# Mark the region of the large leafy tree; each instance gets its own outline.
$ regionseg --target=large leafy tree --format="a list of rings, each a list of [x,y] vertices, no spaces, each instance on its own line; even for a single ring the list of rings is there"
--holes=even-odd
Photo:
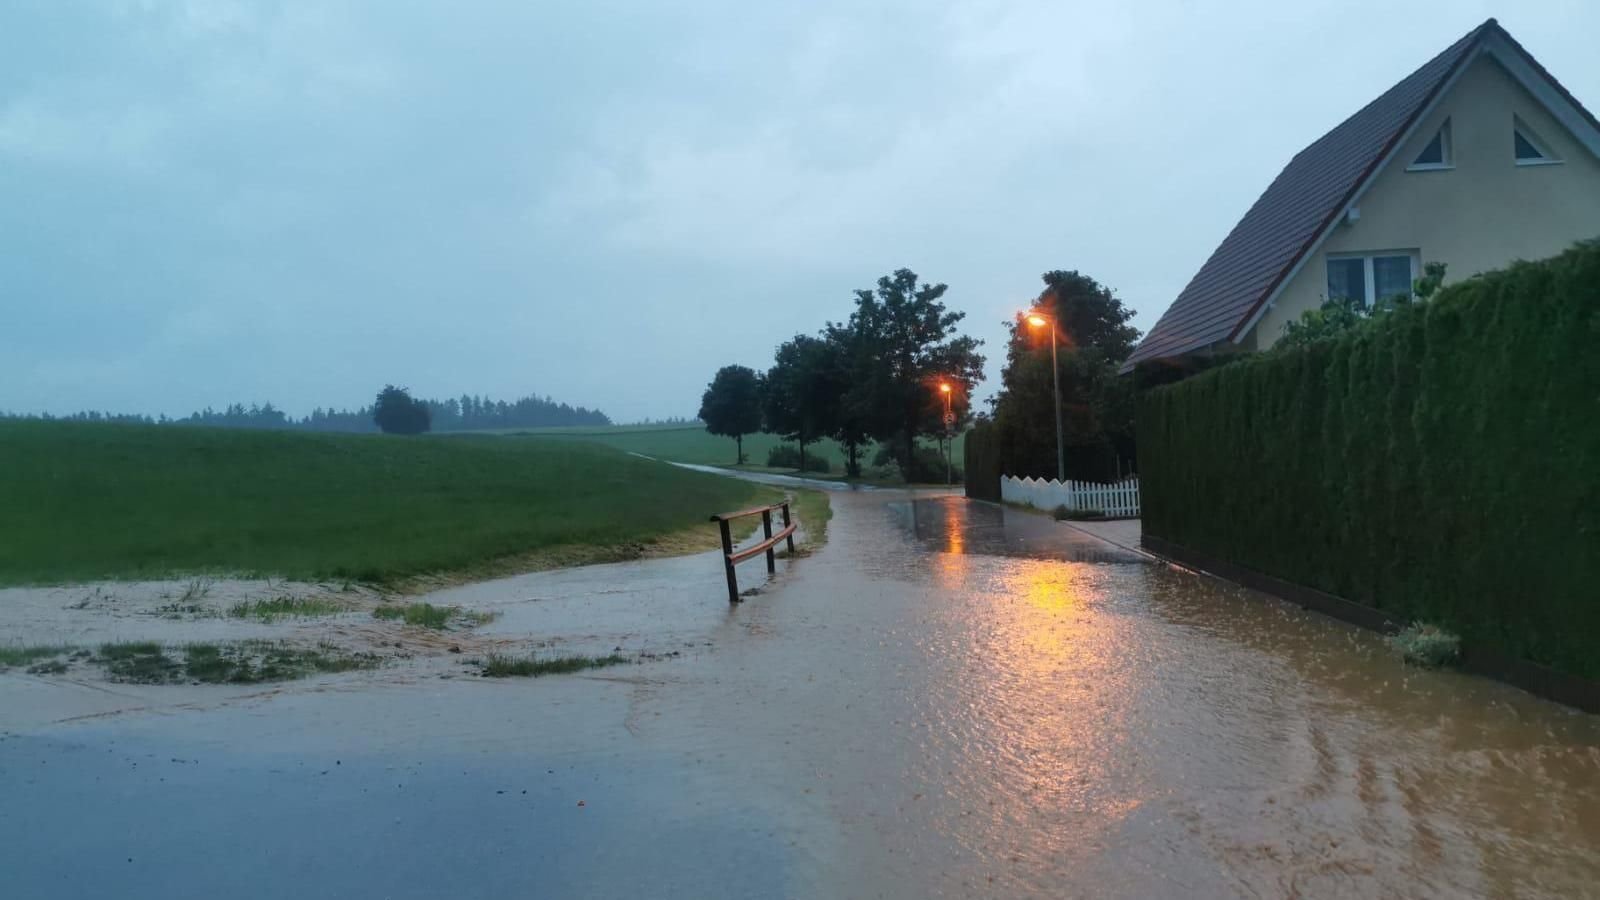
[[[859,425],[873,438],[889,446],[909,477],[912,470],[917,435],[940,431],[943,406],[936,386],[943,380],[957,386],[961,397],[970,396],[971,389],[982,377],[983,357],[976,351],[982,342],[956,334],[956,327],[966,314],[947,310],[941,299],[948,289],[944,284],[919,283],[917,273],[903,268],[879,279],[874,290],[856,290],[856,307],[846,327],[855,343],[854,366],[845,402],[859,412]]]
[[[807,444],[836,431],[841,402],[847,386],[846,375],[838,345],[819,337],[797,335],[777,348],[773,367],[766,374],[763,385],[763,412],[766,430],[798,443],[801,471],[805,470],[805,449]]]
[[[1128,323],[1133,315],[1110,288],[1077,271],[1054,270],[1041,276],[1045,286],[1034,302],[1034,307],[1049,314],[1056,323],[1068,477],[1108,481],[1134,456],[1132,382],[1117,376],[1116,370],[1131,352],[1140,332]],[[1007,325],[1010,331],[1001,390],[995,400],[995,417],[1012,474],[1055,475],[1057,466],[1050,331],[1027,327],[1021,316]]]
[[[376,397],[373,409],[373,420],[384,433],[395,434],[419,434],[429,431],[431,426],[431,413],[427,403],[412,397],[407,389],[387,384]]]
[[[734,438],[736,445],[736,465],[745,461],[742,445],[742,435],[756,432],[761,429],[762,417],[761,399],[762,387],[758,374],[747,366],[729,365],[719,369],[703,394],[699,417],[710,433]]]

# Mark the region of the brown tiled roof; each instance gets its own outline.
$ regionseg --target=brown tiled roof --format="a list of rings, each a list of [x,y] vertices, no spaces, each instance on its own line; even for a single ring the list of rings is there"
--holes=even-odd
[[[1140,361],[1182,355],[1234,337],[1323,232],[1443,86],[1484,39],[1495,32],[1510,39],[1492,18],[1488,20],[1295,156],[1236,225],[1129,357],[1124,372]]]

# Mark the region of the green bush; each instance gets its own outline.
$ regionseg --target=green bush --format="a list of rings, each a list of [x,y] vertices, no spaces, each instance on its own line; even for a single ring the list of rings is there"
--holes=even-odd
[[[766,465],[772,468],[802,469],[799,450],[796,445],[778,444],[769,449]],[[803,471],[826,473],[831,472],[831,464],[813,448],[805,454]]]
[[[1426,668],[1437,668],[1455,663],[1459,656],[1459,637],[1433,625],[1417,622],[1408,626],[1389,638],[1390,644],[1400,651],[1406,662]]]
[[[1260,354],[1145,394],[1138,420],[1144,533],[1381,610],[1397,621],[1435,621],[1467,641],[1587,677],[1600,677],[1600,656],[1592,649],[1600,624],[1594,586],[1600,582],[1600,379],[1600,242],[1588,242],[1547,261],[1524,263],[1448,286],[1427,302],[1399,308],[1340,337],[1297,350]]]
[[[882,446],[873,457],[873,467],[882,470],[897,468],[902,478],[910,483],[945,484],[947,472],[945,454],[935,447],[917,446],[909,475],[899,455],[903,450],[897,446]],[[952,465],[950,469],[950,479],[957,484],[963,481],[963,474],[960,468]]]

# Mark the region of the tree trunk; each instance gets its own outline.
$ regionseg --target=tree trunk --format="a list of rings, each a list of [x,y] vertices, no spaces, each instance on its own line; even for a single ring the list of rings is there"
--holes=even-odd
[[[806,472],[805,462],[805,441],[799,439],[798,443],[799,447],[799,471],[802,476]]]
[[[742,435],[735,435],[736,445],[736,466],[742,464],[744,460],[744,455],[742,449]]]

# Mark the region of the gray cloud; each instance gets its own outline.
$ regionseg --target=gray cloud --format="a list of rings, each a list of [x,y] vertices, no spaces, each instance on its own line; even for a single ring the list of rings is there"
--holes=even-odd
[[[998,357],[1001,320],[1038,290],[1038,272],[1074,266],[1116,287],[1147,328],[1246,207],[1294,152],[1491,13],[1490,3],[1108,4],[1017,2],[751,4],[714,1],[675,11],[656,4],[118,2],[74,4],[26,0],[0,9],[0,371],[0,409],[182,411],[266,399],[293,410],[363,403],[387,380],[433,395],[548,393],[628,418],[692,413],[708,374],[726,361],[763,365],[779,340],[849,314],[851,290],[902,264],[953,286],[949,298]],[[1501,19],[1580,99],[1600,103],[1600,68],[1586,37],[1600,31],[1600,7],[1575,2],[1522,4]]]

